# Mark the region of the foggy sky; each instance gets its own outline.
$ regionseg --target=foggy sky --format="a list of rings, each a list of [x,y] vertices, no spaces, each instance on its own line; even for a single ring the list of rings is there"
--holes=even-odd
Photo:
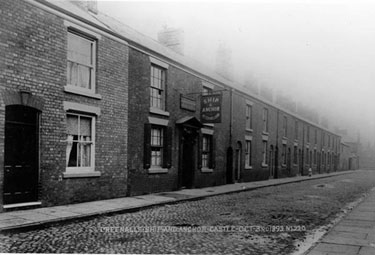
[[[367,145],[367,141],[374,143],[375,131],[375,4],[365,1],[285,1],[207,1],[171,2],[159,1],[145,2],[123,1],[102,1],[99,2],[99,10],[132,27],[142,33],[155,39],[158,31],[165,25],[183,29],[185,36],[185,55],[198,60],[213,68],[217,46],[223,43],[231,49],[236,79],[240,81],[247,75],[254,77],[257,83],[268,85],[313,107],[330,118],[331,127],[337,126],[348,129],[354,139],[360,129],[362,141]]]

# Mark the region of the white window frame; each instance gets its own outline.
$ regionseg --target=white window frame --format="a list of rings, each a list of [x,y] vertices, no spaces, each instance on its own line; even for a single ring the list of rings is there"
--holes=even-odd
[[[98,171],[95,171],[95,162],[96,128],[96,122],[97,118],[101,113],[100,107],[91,106],[78,103],[74,102],[64,101],[63,106],[65,112],[66,120],[68,114],[75,115],[80,115],[86,117],[90,117],[92,121],[91,122],[92,142],[93,144],[91,152],[91,167],[66,167],[63,176],[64,178],[89,177],[98,177],[102,174]],[[62,141],[67,145],[67,139]],[[67,158],[64,163],[67,165]]]
[[[96,121],[96,117],[91,115],[84,114],[72,112],[67,112],[66,115],[66,120],[68,115],[82,117],[90,118],[91,120],[91,136],[90,157],[90,166],[88,167],[71,167],[67,166],[68,158],[66,158],[66,173],[81,173],[94,172],[95,170],[95,149],[96,129],[95,125]],[[68,139],[64,142],[68,143]]]
[[[263,146],[262,151],[262,166],[264,167],[268,167],[267,160],[267,156],[268,142],[267,140],[263,140],[262,143]]]
[[[90,68],[90,87],[92,88],[84,88],[79,86],[73,85],[68,83],[68,78],[67,80],[66,91],[74,93],[83,94],[87,93],[88,95],[93,94],[95,94],[96,90],[96,61],[97,55],[96,57],[97,40],[94,38],[86,35],[74,29],[68,29],[67,32],[67,41],[69,37],[68,35],[71,34],[75,36],[79,37],[88,41],[91,43],[91,59],[92,57]],[[98,95],[99,96],[93,96],[98,98],[99,99],[102,97]],[[67,62],[70,61],[67,55]],[[67,46],[68,48],[68,44],[67,42]]]

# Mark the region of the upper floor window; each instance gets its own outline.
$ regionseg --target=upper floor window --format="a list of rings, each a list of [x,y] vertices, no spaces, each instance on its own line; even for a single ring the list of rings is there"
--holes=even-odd
[[[67,85],[75,88],[82,91],[95,92],[95,84],[96,54],[96,40],[72,31],[68,31],[67,42]]]
[[[268,110],[269,109],[265,108],[263,110],[263,130],[264,132],[268,132]]]
[[[151,77],[150,98],[150,105],[152,108],[156,108],[164,111],[165,109],[165,76],[166,71],[162,68],[154,65],[151,65]]]
[[[288,117],[284,116],[283,121],[283,136],[286,137],[287,137],[287,118]]]
[[[315,144],[317,144],[318,138],[318,132],[316,128],[315,131],[315,137],[314,141],[315,139]]]
[[[296,140],[298,140],[298,121],[295,121],[295,134],[294,135]]]
[[[248,104],[246,106],[246,129],[252,129],[252,106]]]

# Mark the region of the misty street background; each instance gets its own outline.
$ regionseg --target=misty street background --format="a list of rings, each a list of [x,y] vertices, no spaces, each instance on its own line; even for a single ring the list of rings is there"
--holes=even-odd
[[[375,4],[369,1],[291,1],[287,0],[277,1],[250,0],[252,1],[182,1],[177,2],[155,1],[99,1],[98,9],[146,35],[157,40],[157,33],[164,28],[174,28],[183,30],[184,48],[184,55],[202,62],[209,67],[214,68],[218,51],[225,50],[228,54],[227,60],[232,68],[229,72],[229,78],[254,88],[261,94],[264,91],[272,94],[274,101],[286,101],[295,105],[298,111],[304,111],[308,116],[333,130],[338,126],[347,140],[361,140],[364,146],[374,146],[375,142],[375,76],[374,72],[375,60]]]

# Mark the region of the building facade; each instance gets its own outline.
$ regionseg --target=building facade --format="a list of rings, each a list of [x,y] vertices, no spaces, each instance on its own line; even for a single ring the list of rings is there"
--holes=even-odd
[[[0,117],[2,125],[0,135],[0,189],[2,193],[0,203],[4,209],[26,206],[39,205],[45,206],[63,204],[125,196],[127,189],[127,173],[128,67],[128,47],[125,41],[120,40],[90,23],[87,13],[71,3],[77,17],[44,2],[15,0],[0,2],[1,17],[0,40],[1,63],[0,78]]]
[[[26,206],[48,206],[175,190],[185,188],[195,188],[308,174],[310,167],[314,174],[340,170],[340,137],[334,133],[249,92],[241,85],[230,81],[173,51],[85,5],[79,5],[70,1],[15,0],[0,2],[0,50],[1,54],[0,87],[0,149],[0,189],[2,193],[0,204],[4,210]],[[201,112],[207,114],[203,119]]]

